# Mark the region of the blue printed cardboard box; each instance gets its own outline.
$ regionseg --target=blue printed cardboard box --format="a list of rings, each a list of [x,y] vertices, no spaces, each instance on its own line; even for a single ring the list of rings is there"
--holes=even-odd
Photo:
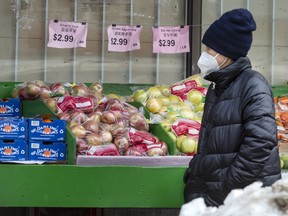
[[[27,122],[26,118],[11,118],[3,117],[1,118],[0,119],[0,139],[27,139]]]
[[[27,144],[26,140],[22,139],[8,140],[2,140],[1,138],[0,143],[0,161],[25,161],[27,158]]]
[[[65,142],[66,136],[66,121],[64,120],[56,119],[52,119],[48,121],[40,118],[32,118],[28,119],[28,140],[32,140],[53,141],[58,141]]]
[[[21,111],[21,102],[19,98],[3,98],[5,99],[0,99],[0,117],[16,117],[20,118],[22,116]]]
[[[65,161],[66,159],[66,147],[67,147],[66,143],[60,142],[50,142],[34,140],[30,141],[32,140],[28,141],[28,160],[32,160],[49,161]]]

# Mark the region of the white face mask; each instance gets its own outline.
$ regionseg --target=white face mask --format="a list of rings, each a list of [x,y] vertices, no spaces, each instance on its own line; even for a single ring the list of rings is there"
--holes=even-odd
[[[203,51],[197,63],[197,64],[200,69],[202,74],[203,73],[205,75],[209,74],[210,72],[219,70],[222,65],[226,62],[227,58],[223,61],[219,67],[217,60],[216,59],[219,54],[218,52],[216,56],[213,56],[204,51]]]

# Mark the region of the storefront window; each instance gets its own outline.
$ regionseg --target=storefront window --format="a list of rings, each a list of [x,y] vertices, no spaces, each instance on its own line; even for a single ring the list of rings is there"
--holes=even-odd
[[[87,82],[98,81],[108,83],[146,83],[153,84],[158,83],[167,84],[176,82],[191,74],[198,73],[197,60],[201,50],[201,37],[211,23],[225,12],[233,8],[242,7],[249,9],[253,14],[257,24],[257,30],[254,34],[253,46],[248,54],[253,64],[253,68],[263,74],[272,85],[282,85],[287,83],[288,71],[287,55],[288,51],[288,33],[287,29],[288,9],[288,3],[284,0],[236,0],[210,0],[204,1],[172,0],[53,0],[2,0],[0,4],[1,27],[0,32],[0,53],[1,81],[23,81],[39,79],[51,82]],[[152,26],[170,26],[189,25],[192,35],[190,56],[184,53],[176,54],[154,54],[152,44],[153,39]],[[56,20],[88,23],[87,43],[86,48],[65,49],[47,48],[49,20]],[[141,49],[128,52],[108,52],[107,27],[112,24],[127,25],[139,25],[143,26],[140,38]],[[190,8],[199,4],[199,8]]]
[[[287,32],[288,24],[288,2],[285,0],[255,0],[251,1],[247,0],[210,0],[206,1],[202,1],[202,32],[203,34],[211,23],[225,12],[234,8],[242,7],[250,10],[255,18],[257,25],[257,29],[253,36],[253,43],[250,51],[248,54],[252,63],[253,68],[263,74],[272,85],[282,85],[287,84],[288,78],[288,60],[287,56],[288,50],[288,30]]]
[[[0,2],[1,18],[0,43],[2,48],[0,52],[1,75],[2,81],[23,81],[39,79],[51,82],[59,81],[64,82],[86,82],[99,81],[109,83],[171,83],[184,78],[185,64],[185,54],[156,54],[152,52],[152,26],[165,26],[184,25],[186,18],[186,8],[187,0],[80,0],[4,0]],[[86,48],[65,49],[47,48],[49,20],[56,20],[67,21],[84,22],[88,23],[87,44]],[[141,42],[141,49],[128,52],[107,52],[107,27],[112,24],[125,25],[142,25]]]

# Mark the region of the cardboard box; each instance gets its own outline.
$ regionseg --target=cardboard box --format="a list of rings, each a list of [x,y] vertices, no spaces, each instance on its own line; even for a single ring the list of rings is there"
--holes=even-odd
[[[0,139],[27,139],[27,122],[26,118],[0,118]]]
[[[6,98],[4,99],[0,99],[0,117],[16,117],[20,118],[22,116],[21,111],[21,102],[19,98]]]
[[[0,161],[23,161],[27,159],[27,144],[26,140],[22,139],[8,140],[2,140],[1,138],[0,143]]]
[[[28,141],[28,160],[32,160],[51,161],[66,161],[66,155],[67,157],[66,151],[66,147],[67,147],[66,143],[60,142],[53,142],[37,141],[32,140]]]
[[[51,119],[51,122],[47,122],[40,118],[32,118],[28,119],[28,140],[53,141],[58,141],[65,142],[66,136],[66,122],[65,120],[55,119]]]

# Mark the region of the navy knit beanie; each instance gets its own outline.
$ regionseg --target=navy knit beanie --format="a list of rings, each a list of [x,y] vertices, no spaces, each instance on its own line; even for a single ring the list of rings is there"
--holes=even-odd
[[[253,38],[252,35],[252,31],[256,30],[256,24],[252,15],[247,9],[241,8],[229,11],[223,14],[219,19],[212,23],[203,36],[202,43],[219,53],[234,60],[235,60],[241,57],[245,57],[250,49]]]

